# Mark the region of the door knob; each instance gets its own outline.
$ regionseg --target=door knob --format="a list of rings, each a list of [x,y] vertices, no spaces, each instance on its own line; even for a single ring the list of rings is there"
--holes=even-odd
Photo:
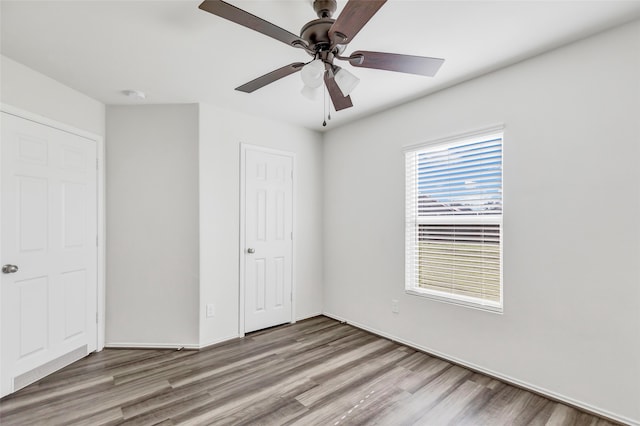
[[[255,253],[255,249],[253,248],[248,248],[247,251],[247,253],[251,254]]]
[[[9,264],[7,264],[2,266],[2,272],[6,274],[15,273],[19,270],[18,266]]]

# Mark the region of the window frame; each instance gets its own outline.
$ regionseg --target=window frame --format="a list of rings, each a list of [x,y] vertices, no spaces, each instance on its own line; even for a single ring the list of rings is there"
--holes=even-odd
[[[405,167],[405,293],[411,295],[450,304],[501,314],[504,310],[503,266],[504,224],[504,126],[500,125],[472,132],[461,134],[404,147]],[[500,183],[501,197],[501,213],[497,215],[448,215],[424,217],[420,218],[417,213],[418,207],[418,199],[417,192],[418,180],[415,176],[415,167],[410,172],[409,155],[436,148],[443,149],[500,138],[501,156],[501,179]],[[414,228],[420,224],[439,224],[457,225],[478,223],[487,224],[497,224],[499,228],[499,283],[500,301],[496,302],[473,297],[417,287],[416,280],[420,274],[416,271],[415,254],[418,244],[418,233]]]

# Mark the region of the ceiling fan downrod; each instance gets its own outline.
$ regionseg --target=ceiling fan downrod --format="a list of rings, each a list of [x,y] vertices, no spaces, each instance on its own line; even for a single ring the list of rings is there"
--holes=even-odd
[[[313,5],[314,10],[319,18],[331,18],[335,12],[337,8],[337,4],[336,0],[314,0]]]

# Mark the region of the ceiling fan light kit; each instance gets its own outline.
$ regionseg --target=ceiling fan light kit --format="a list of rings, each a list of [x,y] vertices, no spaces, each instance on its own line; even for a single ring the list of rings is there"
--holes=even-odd
[[[346,61],[352,66],[406,73],[433,77],[443,63],[444,59],[372,51],[357,51],[348,56],[342,56],[343,51],[358,33],[388,0],[348,0],[337,19],[332,18],[337,8],[336,0],[314,0],[312,4],[318,18],[307,23],[303,26],[298,36],[271,23],[221,0],[205,0],[198,8],[268,36],[296,48],[302,49],[314,59],[306,64],[298,62],[283,67],[266,74],[236,88],[239,91],[250,93],[293,73],[300,71],[304,86],[301,93],[310,99],[315,97],[315,89],[324,83],[336,111],[353,106],[349,95],[361,81],[348,71],[334,64],[334,60]]]
[[[325,71],[325,66],[324,62],[320,59],[315,59],[303,67],[301,71],[301,78],[305,86],[311,88],[317,88],[321,86],[323,82],[323,75]]]
[[[337,84],[344,96],[350,95],[352,91],[356,88],[360,81],[361,80],[344,68],[337,67],[335,68],[339,68],[336,72],[335,70],[334,78]]]

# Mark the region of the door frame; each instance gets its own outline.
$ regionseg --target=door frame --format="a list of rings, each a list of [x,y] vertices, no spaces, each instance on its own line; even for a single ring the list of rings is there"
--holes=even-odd
[[[106,272],[105,267],[106,263],[105,240],[106,235],[105,220],[105,153],[104,138],[99,135],[79,129],[69,125],[4,103],[0,103],[0,112],[5,113],[43,125],[88,139],[96,143],[96,153],[97,163],[96,168],[97,204],[97,290],[96,311],[97,315],[96,322],[96,352],[101,351],[105,346],[105,284]],[[0,172],[0,180],[2,175]]]
[[[252,144],[240,143],[240,189],[239,222],[240,226],[239,233],[239,311],[238,334],[242,338],[245,334],[245,253],[247,248],[245,242],[245,230],[246,214],[245,207],[246,183],[245,179],[246,163],[246,151],[252,150],[289,157],[292,161],[292,222],[291,283],[291,314],[290,323],[295,323],[296,279],[296,257],[295,259],[297,234],[296,226],[297,222],[296,189],[297,176],[296,159],[296,154],[292,152],[269,148]]]

